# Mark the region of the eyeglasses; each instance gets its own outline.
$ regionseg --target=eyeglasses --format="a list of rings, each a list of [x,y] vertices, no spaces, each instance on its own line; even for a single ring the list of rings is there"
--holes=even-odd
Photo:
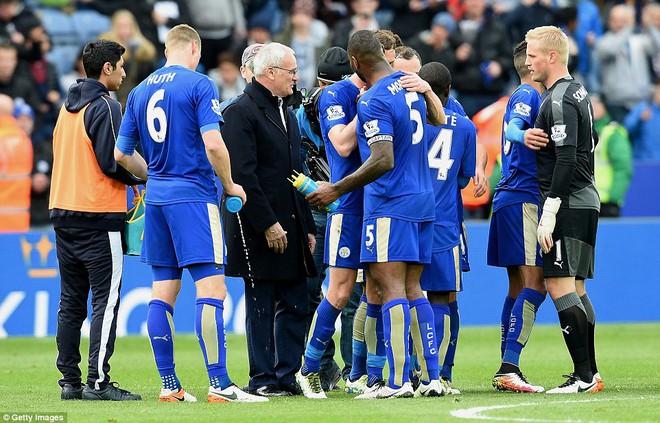
[[[293,76],[298,73],[298,68],[290,69],[288,69],[276,66],[272,66],[270,67],[275,68],[281,70],[282,70],[288,73],[292,76]]]

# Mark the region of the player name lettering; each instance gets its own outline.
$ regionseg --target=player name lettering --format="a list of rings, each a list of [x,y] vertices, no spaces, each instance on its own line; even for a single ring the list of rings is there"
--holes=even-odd
[[[404,90],[403,89],[399,80],[398,80],[394,82],[387,87],[388,89],[391,93],[393,95],[400,91]]]
[[[174,78],[176,74],[176,72],[168,72],[170,73],[149,76],[147,80],[147,84],[156,84],[173,81]]]
[[[585,98],[586,98],[588,94],[585,88],[584,87],[580,87],[573,95],[574,98],[579,102],[580,102]]]

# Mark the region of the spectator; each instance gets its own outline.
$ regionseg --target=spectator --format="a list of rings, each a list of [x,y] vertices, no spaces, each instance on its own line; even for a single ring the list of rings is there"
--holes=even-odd
[[[185,0],[190,16],[190,23],[200,34],[203,46],[201,62],[205,69],[210,69],[215,66],[218,55],[222,52],[231,49],[232,43],[242,45],[246,36],[246,23],[244,15],[243,2],[239,0],[212,1],[204,0]]]
[[[218,58],[218,62],[217,67],[212,69],[208,72],[208,76],[213,79],[218,89],[221,102],[241,94],[245,87],[246,83],[241,76],[240,69],[235,56],[233,52],[228,51],[220,54]]]
[[[553,0],[521,0],[519,4],[502,17],[501,22],[509,31],[511,39],[513,45],[517,45],[524,38],[527,31],[535,27],[554,24],[555,17],[552,8]]]
[[[457,46],[461,44],[460,39],[455,31],[456,27],[456,22],[448,12],[442,12],[435,15],[432,21],[430,29],[421,33],[409,40],[408,45],[416,50],[419,54],[423,63],[437,62],[441,63],[447,67],[452,75],[454,74],[455,64],[455,56],[454,51]]]
[[[628,114],[623,122],[632,142],[633,152],[633,156],[635,160],[660,160],[660,139],[657,138],[660,133],[660,81],[656,81],[653,93],[653,97],[651,101],[644,101],[636,105]]]
[[[392,7],[395,17],[390,25],[391,30],[405,40],[412,38],[430,27],[432,18],[434,14],[440,11],[441,0],[390,0],[389,2]]]
[[[43,54],[41,58],[27,62],[28,68],[33,81],[36,85],[40,98],[40,111],[43,118],[42,124],[40,130],[31,135],[32,140],[35,145],[40,143],[46,139],[50,139],[57,117],[58,109],[61,103],[61,89],[54,64],[46,60],[46,53],[51,49],[50,37],[44,33],[40,44]]]
[[[271,42],[272,34],[270,29],[271,25],[271,22],[269,18],[261,15],[258,19],[251,19],[247,24],[247,45],[258,43],[259,44],[267,44]]]
[[[14,110],[14,102],[12,98],[4,94],[0,94],[0,232],[24,232],[29,230],[30,216],[29,212],[30,206],[30,187],[31,183],[30,172],[32,165],[33,152],[31,140],[12,115]]]
[[[44,29],[39,19],[29,7],[19,0],[0,0],[0,38],[5,42],[10,41],[17,47],[19,58],[26,60],[36,60],[41,58],[43,54],[40,45],[44,33]]]
[[[348,44],[349,37],[355,32],[361,30],[375,30],[379,29],[379,24],[375,16],[375,13],[379,6],[379,0],[351,0],[351,7],[353,14],[337,22],[334,27],[334,35],[332,45],[346,49]]]
[[[631,181],[633,172],[631,147],[627,132],[621,124],[611,119],[604,104],[598,95],[590,95],[595,120],[594,124],[599,140],[594,153],[595,165],[595,180],[601,203],[600,212],[600,217],[618,217]]]
[[[19,62],[17,48],[12,44],[0,44],[0,94],[5,94],[14,99],[21,98],[31,106],[37,115],[37,128],[40,128],[40,110],[41,100],[37,89],[30,75],[27,67],[23,62]]]
[[[487,12],[485,0],[464,0],[465,12],[463,19],[458,23],[458,30],[464,42],[455,50],[456,66],[453,76],[454,87],[459,93],[459,98],[468,116],[472,117],[476,112],[498,100],[509,79],[509,71],[511,67],[511,45],[506,29]]]
[[[232,176],[235,182],[242,185],[249,200],[238,214],[223,213],[228,255],[227,275],[241,277],[245,280],[246,325],[250,371],[249,389],[251,393],[272,396],[298,394],[294,375],[300,368],[304,345],[307,304],[307,290],[306,277],[316,275],[312,254],[315,244],[315,225],[309,208],[302,195],[286,180],[295,172],[302,172],[300,153],[300,136],[294,114],[285,104],[285,98],[292,96],[295,83],[297,65],[293,50],[277,42],[263,47],[253,60],[255,78],[246,88],[243,95],[225,109],[222,133],[231,157]]]
[[[310,90],[316,85],[316,80],[317,62],[328,41],[328,29],[326,25],[319,20],[315,19],[316,13],[316,6],[313,0],[295,0],[291,8],[290,25],[274,39],[283,44],[291,47],[295,52],[298,65],[299,82],[297,86]]]
[[[142,34],[154,45],[158,44],[157,25],[153,18],[154,5],[154,1],[131,0],[76,0],[79,4],[90,7],[102,14],[108,16],[112,16],[118,11],[123,9],[130,11],[137,21]]]
[[[646,25],[643,33],[635,34],[635,13],[633,7],[623,4],[615,5],[610,11],[609,22],[609,29],[597,43],[596,52],[601,63],[602,79],[602,91],[607,109],[611,117],[615,120],[621,122],[633,106],[641,101],[649,101],[652,95],[653,76],[648,61],[660,51],[660,31],[651,25]]]
[[[601,92],[600,85],[600,68],[595,49],[598,40],[603,34],[603,27],[599,7],[593,0],[579,0],[577,3],[577,21],[575,31],[573,35],[577,43],[578,53],[578,63],[577,72],[583,76],[585,80],[588,92]]]
[[[152,20],[156,26],[158,46],[157,51],[158,55],[162,58],[164,54],[165,39],[169,30],[175,26],[190,21],[190,17],[186,1],[184,0],[156,0],[153,4],[153,9],[151,13]]]
[[[153,70],[154,62],[156,58],[156,50],[154,44],[143,36],[133,14],[129,10],[122,9],[114,13],[112,17],[112,28],[108,33],[101,34],[99,38],[111,40],[117,42],[126,49],[126,53],[123,55],[125,63],[126,78],[117,91],[117,97],[120,102],[125,105],[130,91]]]

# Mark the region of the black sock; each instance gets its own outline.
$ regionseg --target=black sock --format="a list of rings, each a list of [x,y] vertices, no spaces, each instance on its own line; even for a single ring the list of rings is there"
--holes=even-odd
[[[519,367],[507,362],[502,362],[500,368],[497,373],[499,374],[514,373],[519,374],[521,373]]]
[[[584,307],[587,317],[588,324],[589,342],[589,353],[591,369],[592,373],[598,373],[595,355],[595,310],[586,292],[580,299]]]
[[[586,313],[580,300],[576,293],[570,293],[553,300],[557,309],[562,332],[568,349],[574,364],[574,372],[582,381],[591,382],[593,378],[589,356],[588,325]]]

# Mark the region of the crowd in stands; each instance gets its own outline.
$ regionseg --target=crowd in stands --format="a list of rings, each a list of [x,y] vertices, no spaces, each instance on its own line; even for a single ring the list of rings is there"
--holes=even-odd
[[[203,47],[199,71],[206,73],[216,82],[222,100],[234,97],[244,89],[245,82],[240,75],[240,53],[248,44],[277,41],[289,46],[295,51],[298,64],[299,89],[311,90],[316,83],[316,70],[320,53],[330,46],[346,47],[350,35],[360,29],[390,29],[419,53],[423,63],[436,60],[446,65],[452,73],[454,93],[471,118],[506,95],[517,85],[511,59],[512,49],[531,27],[554,24],[564,29],[571,43],[569,70],[593,94],[599,94],[611,120],[620,122],[632,149],[632,161],[660,160],[660,142],[657,129],[660,124],[660,4],[647,1],[583,0],[190,0],[0,0],[0,92],[14,99],[14,117],[31,121],[26,127],[33,149],[31,225],[36,226],[48,224],[46,207],[52,154],[49,147],[54,126],[64,93],[76,78],[84,76],[80,61],[80,52],[86,43],[98,37],[114,40],[126,47],[125,62],[126,78],[116,96],[123,105],[131,89],[146,76],[164,63],[164,36],[172,26],[186,22],[199,31]],[[11,160],[13,152],[0,140],[0,160]],[[498,173],[497,154],[494,150],[489,168]],[[470,216],[488,217],[490,205],[480,205],[482,212]],[[498,132],[494,144],[499,145]]]

